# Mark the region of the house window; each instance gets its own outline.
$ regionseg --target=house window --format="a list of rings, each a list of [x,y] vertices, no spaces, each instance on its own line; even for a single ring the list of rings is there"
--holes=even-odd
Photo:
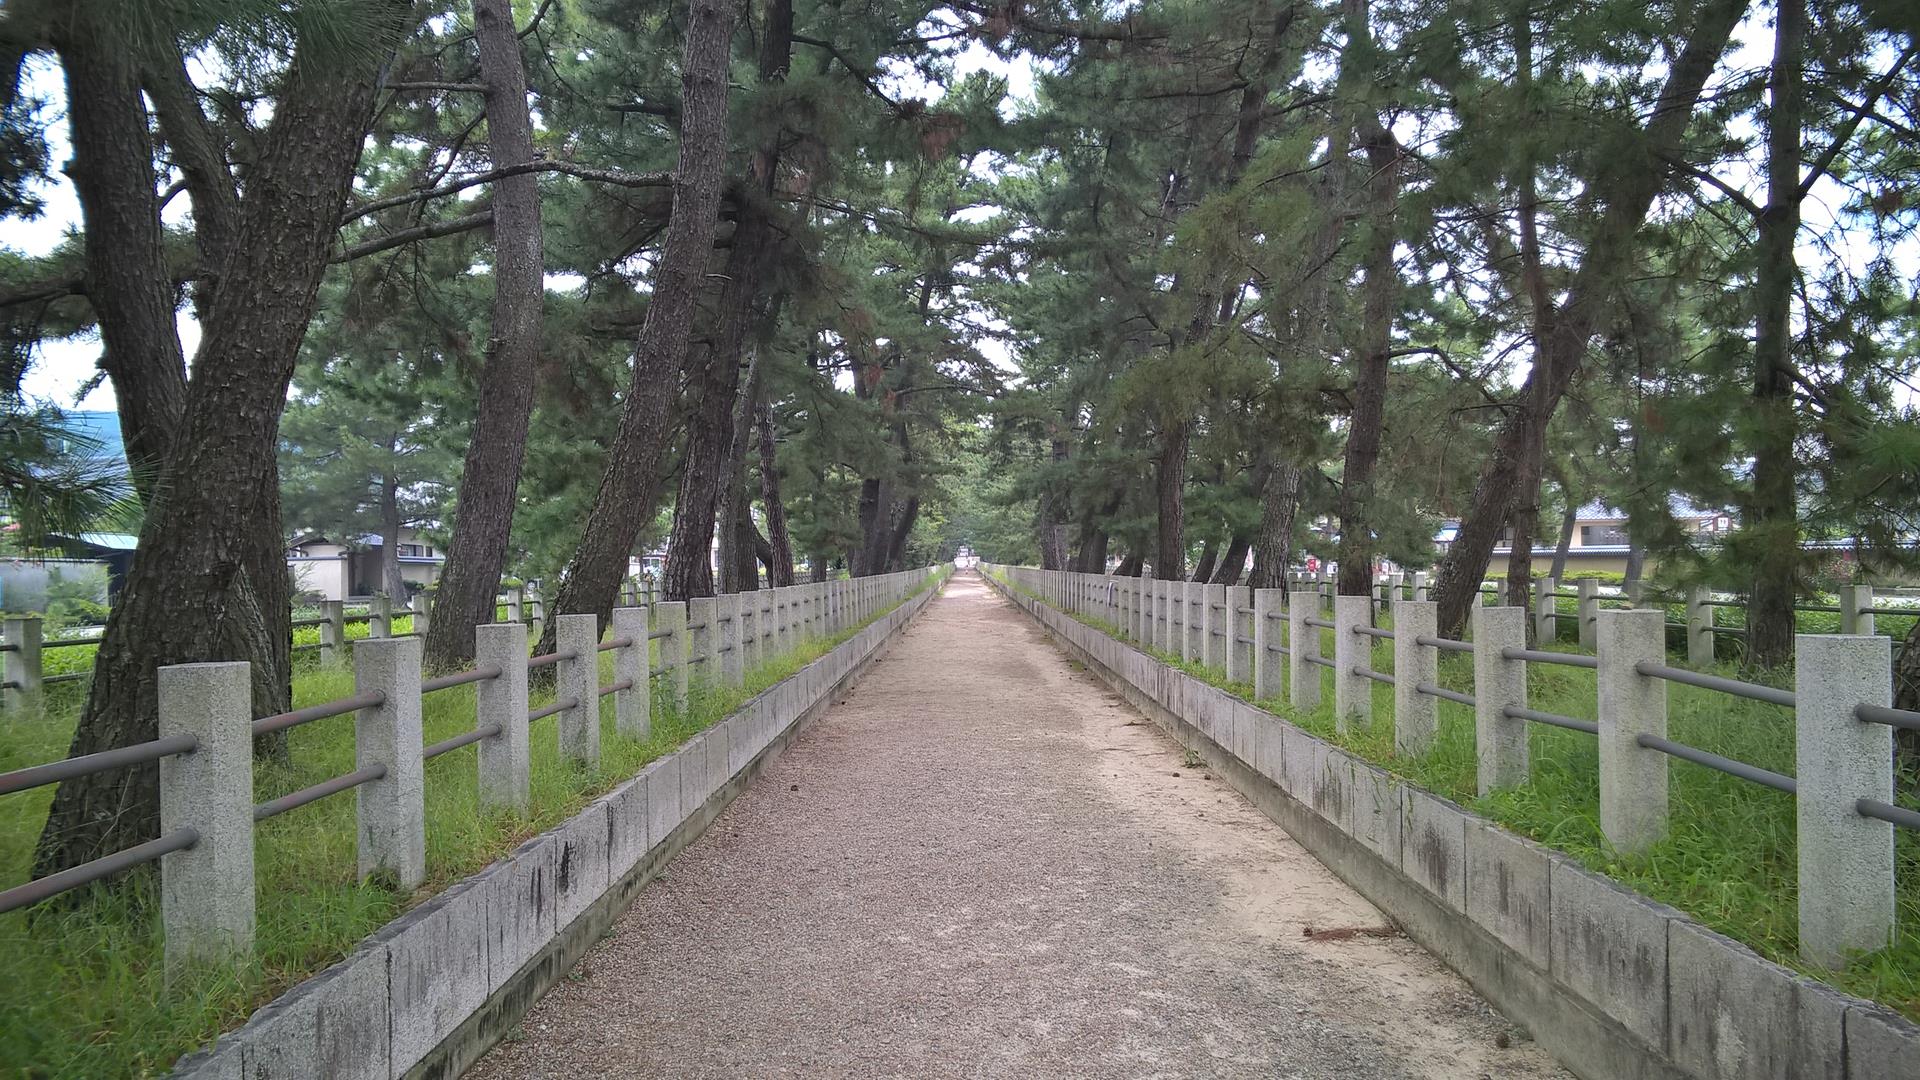
[[[422,554],[420,545],[414,544],[401,544],[399,547],[399,552],[402,557],[418,557]]]
[[[1604,546],[1627,546],[1629,542],[1626,532],[1619,524],[1581,525],[1579,545],[1583,547]]]

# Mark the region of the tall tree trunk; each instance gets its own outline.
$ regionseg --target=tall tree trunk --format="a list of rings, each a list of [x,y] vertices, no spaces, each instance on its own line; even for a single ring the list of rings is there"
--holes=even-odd
[[[1161,435],[1161,444],[1156,463],[1157,544],[1154,565],[1155,577],[1164,580],[1184,580],[1185,574],[1184,491],[1191,426],[1191,421],[1183,419],[1167,425]]]
[[[138,50],[120,41],[113,26],[92,21],[99,9],[81,5],[59,46],[67,73],[72,160],[68,168],[80,195],[85,226],[84,275],[105,349],[102,364],[114,389],[133,484],[143,503],[151,505],[162,486],[162,474],[186,406],[189,385],[175,323],[171,274],[164,261],[147,121],[130,58],[138,51],[156,54],[146,78],[163,130],[188,182],[202,264],[214,272],[195,292],[203,319],[238,222],[238,199],[185,79],[176,43],[160,37]],[[290,708],[290,633],[276,484],[271,504],[258,507],[259,523],[234,588],[236,599],[221,630],[220,656],[249,661],[255,715],[271,715]],[[285,759],[285,734],[262,736],[257,747],[264,756]]]
[[[728,546],[732,566],[727,569],[727,591],[736,593],[757,591],[759,586],[759,549],[763,542],[753,521],[749,502],[741,497],[732,501],[732,541]]]
[[[1794,450],[1798,425],[1793,402],[1792,309],[1796,270],[1794,247],[1800,224],[1804,42],[1807,16],[1805,0],[1781,0],[1776,6],[1776,29],[1767,114],[1768,201],[1758,221],[1758,251],[1754,285],[1755,319],[1753,407],[1748,414],[1754,463],[1752,487],[1742,528],[1757,549],[1748,599],[1748,666],[1759,669],[1778,667],[1792,660],[1799,553]]]
[[[1251,536],[1243,532],[1235,532],[1230,538],[1229,545],[1217,564],[1208,581],[1213,584],[1237,585],[1241,576],[1245,571],[1247,557],[1251,542]]]
[[[472,661],[477,625],[494,622],[496,594],[505,565],[528,433],[537,360],[543,332],[544,262],[540,200],[535,174],[527,173],[493,182],[494,289],[490,329],[473,428],[468,440],[444,571],[437,586],[425,653],[428,669],[447,672]],[[534,158],[524,65],[510,0],[473,0],[474,32],[482,81],[488,86],[484,101],[491,156],[497,169],[531,162]]]
[[[1374,477],[1382,439],[1393,320],[1399,281],[1393,257],[1400,154],[1397,142],[1368,107],[1354,107],[1351,124],[1369,164],[1366,188],[1369,203],[1362,246],[1362,311],[1360,339],[1350,354],[1354,373],[1352,403],[1339,501],[1338,590],[1343,595],[1372,595],[1373,583],[1373,527]],[[1371,82],[1373,42],[1368,23],[1367,0],[1343,0],[1348,46],[1341,59],[1342,79],[1350,92]]]
[[[733,523],[733,528],[721,531],[718,558],[722,574],[720,591],[727,593],[749,591],[757,586],[757,565],[751,547],[743,552],[739,546],[743,540],[748,540],[751,527],[750,496],[744,464],[753,418],[760,393],[759,351],[754,349],[746,358],[747,372],[734,407],[726,460],[722,467],[723,484],[718,510],[718,520]],[[738,528],[744,514],[749,530]]]
[[[1576,531],[1579,506],[1574,492],[1562,483],[1562,491],[1566,504],[1563,513],[1550,576],[1555,581],[1563,580],[1570,549]]]
[[[734,7],[728,0],[691,0],[681,63],[680,149],[674,177],[671,214],[649,306],[636,344],[633,379],[580,544],[565,571],[552,609],[556,614],[593,613],[604,623],[609,618],[635,544],[654,515],[659,485],[658,469],[671,433],[670,403],[686,353],[696,300],[711,254],[722,188],[727,138],[727,78]],[[548,620],[541,647],[550,651],[557,620]]]
[[[1207,582],[1211,577],[1217,558],[1217,541],[1215,537],[1209,536],[1203,543],[1200,555],[1195,567],[1191,580],[1198,582]]]
[[[371,112],[378,75],[409,23],[409,5],[394,0],[360,26],[364,47],[319,58],[312,39],[299,41],[252,169],[234,243],[217,290],[211,299],[184,411],[167,455],[164,483],[147,509],[133,568],[104,631],[88,699],[76,729],[69,756],[99,752],[156,737],[157,671],[162,666],[227,658],[229,619],[247,602],[246,571],[265,542],[280,546],[275,448],[281,411]],[[92,774],[60,784],[35,853],[34,874],[39,877],[152,838],[158,830],[157,769],[151,765]],[[272,597],[284,603],[284,562]]]
[[[1062,489],[1064,483],[1065,465],[1070,455],[1070,446],[1063,434],[1064,418],[1050,441],[1050,460],[1052,464],[1052,477],[1040,494],[1038,510],[1038,527],[1043,570],[1067,570],[1069,565],[1066,537],[1066,525],[1070,508],[1070,500]]]
[[[906,546],[916,522],[920,507],[920,497],[914,494],[907,499],[897,517],[882,572],[894,572],[903,568]]]
[[[1137,578],[1141,576],[1143,568],[1143,560],[1141,555],[1130,553],[1122,558],[1115,572],[1116,576]]]
[[[1744,0],[1708,0],[1697,9],[1690,38],[1671,66],[1636,152],[1621,152],[1605,162],[1592,187],[1601,209],[1591,247],[1573,277],[1551,321],[1550,333],[1536,340],[1533,369],[1494,438],[1457,537],[1439,565],[1434,586],[1442,634],[1458,635],[1476,599],[1497,535],[1509,519],[1515,492],[1525,488],[1525,457],[1533,440],[1544,439],[1545,429],[1566,388],[1583,363],[1593,333],[1634,250],[1636,236],[1655,197],[1665,188],[1668,172],[1663,163],[1675,155],[1703,87],[1746,7]]]
[[[760,284],[766,266],[773,259],[779,240],[770,217],[783,131],[776,117],[768,119],[768,136],[757,148],[751,163],[753,197],[742,197],[730,245],[712,344],[705,354],[689,356],[686,380],[690,398],[685,458],[675,505],[663,583],[665,595],[673,601],[712,594],[712,547],[716,513],[724,509],[728,465],[739,460],[742,427],[731,423],[740,377],[744,343],[757,307],[763,303]],[[784,82],[790,67],[793,18],[791,0],[768,0],[763,17],[759,72],[763,85]],[[722,567],[729,565],[729,551],[722,550]]]
[[[399,547],[402,527],[398,501],[398,480],[389,472],[381,477],[379,498],[382,542],[381,567],[382,591],[389,597],[402,602],[406,599],[407,593],[401,568]]]
[[[1632,590],[1641,580],[1644,572],[1645,548],[1636,541],[1630,541],[1623,577],[1623,587],[1630,595]]]
[[[1261,520],[1254,542],[1254,562],[1248,584],[1254,588],[1283,588],[1287,585],[1286,573],[1292,556],[1291,543],[1302,478],[1301,470],[1290,463],[1282,463],[1271,470],[1261,491]]]
[[[772,410],[768,402],[762,401],[757,408],[758,445],[760,490],[767,523],[767,532],[771,554],[768,577],[774,587],[786,587],[795,584],[793,548],[781,493]]]

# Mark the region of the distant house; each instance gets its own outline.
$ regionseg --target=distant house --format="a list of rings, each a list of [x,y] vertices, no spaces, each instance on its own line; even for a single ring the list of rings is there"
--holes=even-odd
[[[343,543],[316,532],[299,535],[288,545],[287,560],[298,592],[315,594],[328,601],[370,596],[384,591],[381,566],[383,540],[377,535],[364,535]],[[402,529],[399,539],[399,561],[403,580],[411,587],[423,588],[439,581],[446,555],[418,530]]]
[[[1567,570],[1624,573],[1632,544],[1627,530],[1628,518],[1625,512],[1596,502],[1581,507],[1576,513],[1567,559]],[[1703,509],[1676,497],[1671,500],[1669,509],[1683,529],[1707,539],[1730,531],[1734,523],[1729,511]],[[1556,530],[1535,538],[1534,560],[1551,560],[1555,555],[1559,538]],[[1442,552],[1458,537],[1458,521],[1445,521],[1435,537],[1436,545]],[[1512,531],[1504,528],[1492,551],[1496,564],[1511,554]]]

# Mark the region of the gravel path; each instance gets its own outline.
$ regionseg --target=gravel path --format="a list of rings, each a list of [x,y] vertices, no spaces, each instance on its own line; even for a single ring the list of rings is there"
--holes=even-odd
[[[1425,951],[1396,936],[1306,940],[1303,928],[1383,927],[1383,917],[1222,782],[1184,764],[1181,748],[1052,647],[1034,625],[976,579],[957,578],[849,695],[805,732],[637,901],[616,927],[469,1075],[479,1077],[676,1076],[1501,1077],[1566,1075]]]

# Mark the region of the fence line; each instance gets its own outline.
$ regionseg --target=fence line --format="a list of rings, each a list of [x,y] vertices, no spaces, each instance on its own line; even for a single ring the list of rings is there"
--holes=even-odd
[[[604,631],[593,614],[558,616],[555,653],[529,657],[530,619],[476,626],[476,664],[468,670],[428,680],[422,674],[423,643],[419,634],[365,638],[353,652],[354,693],[338,700],[253,719],[248,663],[183,664],[159,668],[159,739],[107,752],[0,773],[0,796],[111,769],[158,764],[161,830],[157,839],[0,893],[1,914],[147,863],[160,862],[162,923],[167,969],[250,953],[255,923],[254,830],[260,823],[339,793],[355,793],[359,875],[385,875],[404,891],[425,881],[425,776],[428,761],[476,743],[480,806],[484,812],[527,809],[530,792],[530,725],[555,717],[563,759],[597,769],[601,750],[600,699],[613,696],[615,732],[638,741],[649,735],[652,679],[667,677],[665,692],[684,709],[692,681],[741,686],[748,670],[804,643],[862,625],[910,594],[937,571],[930,567],[890,574],[616,609]],[[252,744],[256,735],[353,714],[357,768],[275,800],[253,803]],[[424,695],[470,683],[477,684],[473,729],[430,746],[422,745]],[[547,666],[556,668],[555,701],[541,709],[529,708],[528,671]],[[613,681],[599,684],[599,656],[612,652]],[[689,610],[702,612],[700,626],[688,623]]]
[[[1318,580],[1294,578],[1292,591],[1217,586],[982,564],[984,568],[1065,613],[1089,616],[1120,629],[1122,636],[1250,683],[1258,700],[1280,697],[1283,685],[1291,707],[1313,711],[1321,702],[1323,666],[1333,671],[1335,723],[1341,734],[1371,723],[1373,681],[1394,686],[1396,752],[1416,757],[1430,751],[1438,728],[1436,702],[1447,701],[1473,708],[1478,788],[1482,796],[1529,781],[1528,724],[1541,724],[1591,734],[1599,741],[1600,830],[1622,854],[1640,853],[1667,836],[1670,756],[1784,793],[1796,799],[1800,947],[1804,959],[1829,968],[1844,966],[1849,953],[1882,950],[1893,938],[1895,912],[1895,827],[1920,830],[1920,814],[1894,804],[1894,728],[1920,730],[1920,713],[1891,708],[1892,654],[1890,638],[1872,634],[1871,589],[1852,586],[1839,608],[1852,612],[1849,634],[1797,634],[1793,691],[1688,670],[1667,664],[1667,620],[1661,610],[1604,608],[1591,580],[1576,590],[1585,656],[1528,647],[1528,608],[1497,603],[1472,610],[1469,641],[1437,637],[1437,604],[1422,598],[1424,582],[1386,581],[1370,596],[1332,596],[1332,620],[1319,618],[1327,597]],[[1667,685],[1677,683],[1794,710],[1796,773],[1790,777],[1668,739]],[[1530,662],[1595,669],[1596,720],[1567,716],[1528,707],[1526,668]],[[1469,694],[1438,686],[1438,658],[1441,651],[1472,653],[1474,691]],[[1392,673],[1371,669],[1371,645],[1380,638],[1394,642]],[[1544,639],[1541,607],[1563,593],[1543,581],[1533,605],[1536,635]],[[1230,654],[1244,620],[1252,625],[1250,665]],[[1391,605],[1393,630],[1374,626],[1384,602]],[[1335,656],[1321,656],[1321,629],[1332,631]],[[1690,629],[1688,653],[1698,656]]]
[[[345,601],[320,600],[321,616],[292,619],[291,628],[319,627],[320,639],[317,643],[290,645],[292,654],[317,652],[323,667],[340,666],[357,640],[346,637],[346,626],[361,623],[369,627],[368,639],[415,636],[425,638],[430,624],[431,588],[414,593],[403,606],[396,607],[386,594],[377,594],[364,600],[365,611],[349,611]],[[44,674],[44,654],[46,650],[99,645],[100,636],[44,640],[42,618],[36,614],[17,614],[0,621],[0,710],[38,706],[45,686],[91,680],[91,669],[51,675]],[[546,616],[546,600],[531,586],[514,586],[496,595],[496,607],[504,609],[507,621],[528,623],[538,637]],[[629,580],[620,590],[618,604],[629,607],[647,607],[655,601],[652,582]],[[411,616],[411,630],[406,634],[392,633],[395,618]]]

